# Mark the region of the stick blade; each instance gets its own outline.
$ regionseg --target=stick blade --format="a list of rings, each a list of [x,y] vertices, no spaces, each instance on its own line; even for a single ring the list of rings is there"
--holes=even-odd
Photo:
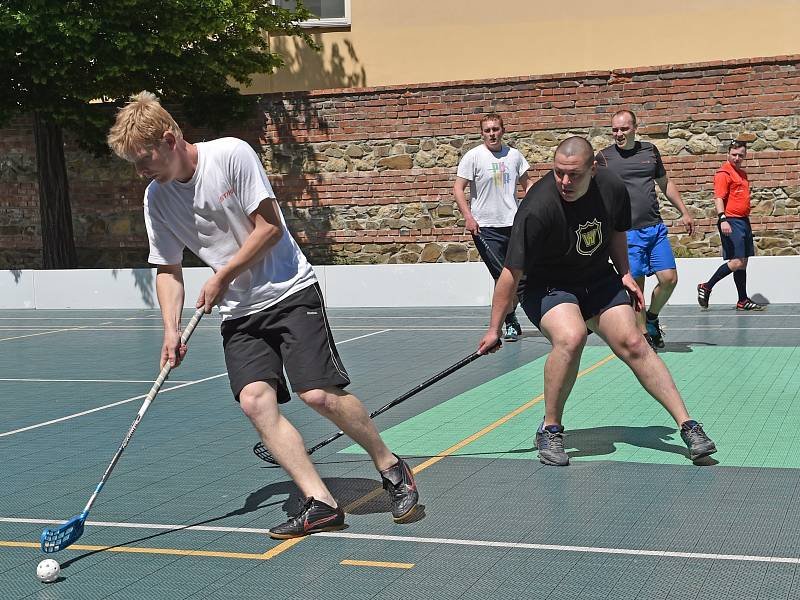
[[[57,528],[45,528],[40,536],[41,550],[45,553],[52,553],[57,552],[67,547],[76,541],[83,533],[86,519],[86,515],[82,514],[73,518]]]
[[[254,445],[253,450],[254,454],[263,461],[273,464],[277,465],[278,464],[276,460],[261,442]]]

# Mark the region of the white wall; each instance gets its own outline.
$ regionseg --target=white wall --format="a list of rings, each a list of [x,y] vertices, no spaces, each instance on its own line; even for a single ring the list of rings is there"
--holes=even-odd
[[[327,304],[330,308],[353,307],[485,306],[490,304],[493,285],[483,263],[438,263],[434,264],[326,266],[315,267]],[[81,309],[136,309],[157,307],[154,269],[57,270],[0,271],[0,308]],[[800,256],[752,257],[748,269],[748,290],[751,296],[774,303],[798,303],[800,296]],[[719,258],[678,259],[679,282],[670,304],[696,304],[696,284],[708,279],[722,262]],[[186,268],[184,272],[186,291],[186,306],[193,307],[202,284],[212,271],[206,268]],[[737,300],[733,281],[730,276],[715,287],[711,300],[712,304],[732,304]],[[654,279],[649,278],[646,293],[651,289]]]

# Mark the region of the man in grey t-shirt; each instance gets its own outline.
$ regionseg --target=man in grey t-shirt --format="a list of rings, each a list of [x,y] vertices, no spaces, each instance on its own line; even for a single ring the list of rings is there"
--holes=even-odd
[[[646,276],[655,275],[658,282],[652,293],[649,310],[638,313],[640,327],[648,341],[655,348],[664,348],[663,336],[659,321],[659,313],[670,297],[677,283],[677,270],[674,256],[667,236],[668,232],[660,214],[658,198],[655,187],[656,182],[673,206],[680,211],[682,221],[691,235],[693,228],[693,220],[673,182],[669,181],[658,150],[652,143],[636,141],[637,122],[634,113],[628,110],[619,110],[612,116],[612,133],[616,143],[601,150],[596,157],[598,166],[610,169],[623,180],[630,195],[632,215],[631,230],[627,232],[629,259],[631,272],[643,292]]]

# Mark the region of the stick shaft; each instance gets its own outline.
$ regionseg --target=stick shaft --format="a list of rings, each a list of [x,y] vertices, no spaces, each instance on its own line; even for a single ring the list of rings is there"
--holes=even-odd
[[[144,415],[171,371],[171,366],[168,361],[161,370],[158,376],[146,397],[133,422],[103,475],[101,479],[86,505],[82,514],[86,515],[92,506],[131,439]],[[189,339],[204,313],[202,309],[198,309],[184,330],[181,336],[181,344],[185,344]]]
[[[371,413],[368,418],[372,419],[413,396],[434,384],[482,356],[483,355],[475,352],[433,376],[424,382]],[[309,455],[346,434],[341,430],[311,448],[307,451]]]

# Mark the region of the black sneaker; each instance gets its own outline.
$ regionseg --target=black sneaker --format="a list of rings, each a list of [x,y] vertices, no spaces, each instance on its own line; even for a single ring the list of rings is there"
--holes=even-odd
[[[334,508],[310,496],[304,503],[298,514],[289,518],[285,523],[269,529],[269,535],[274,539],[289,539],[299,537],[318,532],[338,530],[344,528],[345,515],[341,507]]]
[[[713,442],[704,431],[701,424],[693,420],[689,420],[682,424],[680,432],[681,437],[689,450],[691,460],[694,461],[698,459],[714,453],[718,450]]]
[[[654,341],[652,337],[649,333],[646,332],[642,334],[644,338],[650,347],[654,350],[656,350],[656,346]]]
[[[514,342],[519,340],[522,335],[522,329],[516,315],[512,314],[510,317],[506,317],[505,323],[506,327],[506,332],[504,337],[504,341]]]
[[[419,496],[413,473],[407,463],[402,459],[398,457],[398,463],[386,470],[380,472],[384,489],[388,492],[391,501],[393,520],[398,523],[408,520],[414,513],[418,505]],[[399,481],[395,485],[394,481]]]
[[[711,288],[706,287],[705,283],[700,283],[697,287],[697,301],[701,308],[708,308],[710,299],[711,292],[712,292]]]
[[[661,349],[665,347],[665,344],[663,338],[663,331],[660,327],[659,319],[657,318],[653,320],[646,320],[646,325],[647,333],[650,337],[652,342],[651,344],[654,349]]]
[[[540,427],[536,434],[536,444],[538,451],[540,462],[546,465],[559,466],[567,466],[569,463],[569,458],[564,447],[564,428],[560,425],[549,425],[546,427]]]
[[[737,301],[736,308],[737,311],[761,311],[765,310],[765,305],[757,303],[748,298],[744,300]]]

